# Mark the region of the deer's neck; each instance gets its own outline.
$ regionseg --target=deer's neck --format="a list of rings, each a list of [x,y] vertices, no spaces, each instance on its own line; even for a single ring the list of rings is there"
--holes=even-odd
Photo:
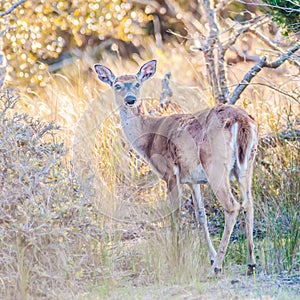
[[[155,124],[158,122],[155,122],[154,118],[145,114],[142,107],[138,106],[133,108],[122,107],[120,111],[120,119],[122,128],[126,137],[134,149],[138,152],[145,157],[146,153],[145,149],[147,149],[151,141],[151,137],[155,131]]]

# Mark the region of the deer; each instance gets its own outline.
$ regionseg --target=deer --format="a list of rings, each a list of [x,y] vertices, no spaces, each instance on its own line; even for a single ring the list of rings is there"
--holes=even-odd
[[[133,148],[151,167],[166,184],[168,200],[172,203],[180,202],[181,192],[181,185],[186,184],[190,186],[197,223],[205,237],[211,262],[211,266],[208,276],[209,278],[217,276],[221,271],[224,258],[237,217],[241,209],[245,212],[245,225],[248,253],[248,275],[255,273],[256,265],[254,252],[253,233],[254,214],[253,201],[251,190],[252,186],[253,166],[257,148],[258,138],[258,129],[255,121],[246,111],[233,105],[219,104],[195,113],[173,114],[166,116],[153,116],[144,111],[140,94],[142,84],[156,73],[157,60],[151,60],[140,67],[139,71],[134,75],[125,75],[117,76],[107,67],[101,64],[95,64],[94,68],[99,80],[107,84],[113,89],[115,101],[119,111],[121,126],[125,136]],[[224,209],[225,221],[223,234],[217,250],[215,249],[210,236],[205,209],[201,193],[201,184],[208,184]],[[242,199],[242,205],[234,197],[230,186],[232,176],[237,179]]]

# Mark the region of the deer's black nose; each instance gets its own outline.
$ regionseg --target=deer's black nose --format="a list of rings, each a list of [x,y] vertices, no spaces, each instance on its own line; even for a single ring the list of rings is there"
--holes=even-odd
[[[125,103],[129,105],[133,105],[137,100],[135,96],[131,95],[129,95],[125,97]]]

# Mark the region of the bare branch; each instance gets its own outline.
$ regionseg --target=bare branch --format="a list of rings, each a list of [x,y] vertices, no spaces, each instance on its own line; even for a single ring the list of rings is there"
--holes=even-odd
[[[0,104],[2,101],[2,106],[0,115],[0,119],[2,119],[5,115],[7,111],[14,108],[17,102],[19,97],[15,95],[12,94],[12,90],[7,89],[6,91],[1,91],[0,94]]]
[[[206,43],[202,48],[206,63],[207,75],[209,80],[209,84],[211,88],[211,94],[213,99],[217,102],[225,102],[225,98],[222,93],[216,72],[216,63],[214,54],[215,44],[220,45],[219,38],[219,27],[216,18],[214,9],[212,8],[212,4],[210,0],[202,0],[203,10],[206,16],[207,21],[209,25],[209,35],[207,38]],[[225,80],[225,71],[222,57],[218,57],[219,64],[218,66],[220,72],[220,69]],[[220,54],[218,51],[218,55]]]
[[[192,38],[187,36],[184,36],[171,30],[172,29],[167,29],[166,32],[171,34],[182,39],[187,40],[192,40]],[[198,50],[200,49],[196,48],[192,47],[192,50]]]
[[[250,69],[250,70],[244,77],[242,81],[237,87],[232,94],[232,95],[229,101],[227,102],[230,104],[235,104],[235,103],[239,98],[241,94],[245,89],[253,78],[254,77],[255,77],[258,72],[260,72],[264,65],[266,61],[266,56],[263,56],[259,62],[254,66]]]
[[[229,92],[226,75],[225,56],[226,49],[222,48],[221,42],[219,40],[218,45],[219,49],[218,50],[218,69],[221,92],[221,95],[219,95],[219,101],[223,103],[225,103],[227,98],[229,94]]]
[[[209,34],[204,45],[202,45],[197,49],[203,51],[206,63],[207,74],[211,90],[212,98],[217,102],[225,103],[229,93],[227,83],[225,61],[225,53],[236,41],[239,36],[251,27],[255,28],[265,23],[270,18],[266,18],[266,15],[260,16],[249,21],[238,30],[236,30],[228,41],[222,43],[220,40],[220,27],[216,13],[223,7],[221,6],[228,4],[228,0],[221,1],[219,4],[219,9],[213,9],[213,0],[202,0],[203,13],[205,14],[209,26]]]
[[[240,36],[244,33],[252,29],[253,30],[258,27],[266,23],[270,20],[270,17],[266,15],[262,15],[264,16],[259,16],[250,20],[252,21],[247,23],[246,24],[234,32],[232,36],[225,42],[223,43],[222,47],[226,49],[226,50],[234,44],[238,38]]]
[[[280,5],[269,4],[260,2],[256,2],[255,5],[257,6],[271,8],[271,9],[274,8],[285,10],[288,13],[299,12],[300,8],[300,5],[298,1],[288,1],[286,2],[291,2],[294,6],[295,4],[295,8],[289,7],[284,7]],[[247,1],[239,0],[239,2],[245,4],[249,4],[249,2]]]
[[[232,2],[234,1],[232,0],[223,0],[221,1],[220,1],[218,5],[217,5],[215,9],[215,13],[218,13],[223,10],[225,6],[227,6]]]
[[[271,63],[265,62],[267,63],[263,66],[270,68],[276,68],[278,67],[294,53],[299,49],[300,49],[300,44],[297,44],[280,57],[278,60]]]
[[[250,70],[244,77],[242,81],[233,92],[231,97],[229,101],[227,102],[230,104],[235,104],[237,100],[238,100],[241,94],[249,84],[252,79],[256,76],[258,72],[260,72],[263,67],[273,68],[277,68],[294,53],[299,49],[300,49],[300,44],[297,44],[280,57],[279,59],[271,63],[267,62],[266,60],[266,56],[263,56],[259,62],[254,66],[250,69]]]
[[[9,14],[20,5],[26,1],[27,0],[19,0],[19,1],[15,3],[7,10],[0,13],[0,17],[2,17]]]
[[[267,45],[273,49],[280,52],[280,53],[284,53],[285,51],[284,49],[280,47],[272,40],[264,34],[261,30],[253,28],[249,28],[249,32],[253,33],[254,34],[259,38]],[[292,61],[290,60],[289,62],[294,65],[298,67],[300,67],[300,63],[297,61]]]

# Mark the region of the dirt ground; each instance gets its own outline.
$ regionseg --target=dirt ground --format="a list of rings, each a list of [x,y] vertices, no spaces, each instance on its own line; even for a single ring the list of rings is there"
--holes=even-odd
[[[104,290],[100,289],[96,291],[86,294],[83,299],[123,299],[164,300],[173,299],[177,300],[216,299],[287,299],[300,299],[300,275],[291,275],[285,274],[274,276],[262,274],[258,274],[254,277],[250,277],[243,275],[236,275],[232,272],[227,276],[223,274],[217,279],[194,282],[187,285],[166,285],[162,284],[158,285],[141,286],[135,287],[129,284],[119,282],[111,285]]]

